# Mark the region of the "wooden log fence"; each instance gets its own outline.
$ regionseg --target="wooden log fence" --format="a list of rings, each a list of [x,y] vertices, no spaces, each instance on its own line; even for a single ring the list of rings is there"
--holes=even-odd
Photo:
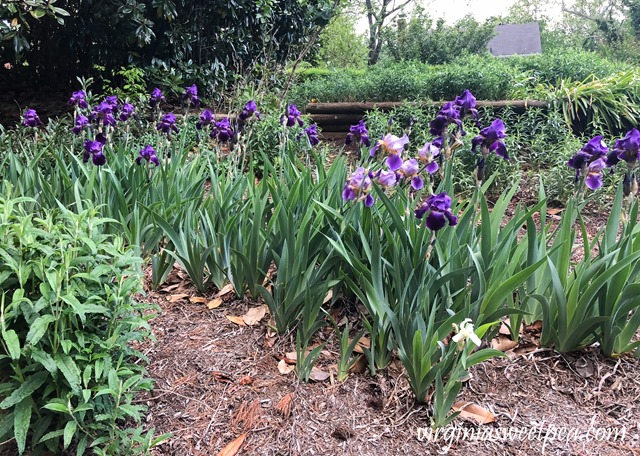
[[[325,138],[336,138],[343,137],[351,125],[357,124],[359,120],[363,118],[366,112],[374,110],[389,111],[397,107],[405,105],[416,106],[440,106],[446,102],[425,101],[421,102],[374,102],[364,103],[350,102],[328,103],[308,103],[305,108],[306,113],[310,114],[311,118],[321,129]],[[511,108],[521,112],[529,108],[537,108],[546,109],[550,106],[546,101],[534,100],[511,100],[489,101],[477,101],[477,107]]]

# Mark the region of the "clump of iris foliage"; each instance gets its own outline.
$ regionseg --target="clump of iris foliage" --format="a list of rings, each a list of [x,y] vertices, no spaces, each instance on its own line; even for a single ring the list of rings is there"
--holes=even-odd
[[[635,128],[608,149],[601,136],[590,140],[569,162],[569,185],[574,188],[558,226],[547,221],[547,195],[541,182],[536,201],[507,210],[520,186],[517,178],[489,202],[487,192],[505,163],[513,161],[519,147],[510,137],[509,118],[489,118],[476,110],[476,99],[467,89],[432,115],[426,125],[413,121],[399,135],[397,122],[385,121],[386,132],[372,133],[364,120],[352,126],[346,141],[358,149],[357,157],[341,154],[328,162],[316,127],[291,103],[276,110],[260,109],[255,100],[240,100],[236,110],[223,117],[201,107],[196,85],[185,88],[180,115],[168,111],[162,91],[155,89],[144,107],[111,96],[99,99],[85,89],[71,95],[72,125],[57,121],[44,125],[34,110],[25,111],[22,128],[0,134],[0,186],[5,203],[1,217],[2,339],[0,345],[0,392],[1,438],[15,437],[20,452],[47,447],[53,452],[68,447],[108,454],[146,451],[159,441],[140,431],[119,431],[126,418],[138,419],[142,409],[132,405],[133,393],[151,388],[130,342],[150,337],[143,306],[131,300],[140,289],[140,259],[151,268],[151,288],[160,287],[177,261],[199,292],[231,284],[238,297],[264,300],[278,333],[296,332],[297,376],[305,382],[326,341],[310,350],[320,329],[333,325],[340,348],[338,378],[345,381],[354,362],[354,340],[365,334],[371,342],[364,352],[371,375],[386,368],[395,355],[401,360],[417,401],[430,404],[433,427],[444,426],[457,416],[449,412],[470,366],[503,353],[483,347],[505,321],[517,341],[521,323],[542,320],[542,343],[564,353],[597,343],[605,356],[618,356],[636,349],[632,337],[640,325],[638,213],[636,171],[640,142]],[[603,186],[604,170],[624,167],[606,226],[590,239],[581,214],[594,189]],[[340,329],[328,310],[338,305],[361,310],[358,327]],[[572,261],[578,231],[584,255]],[[467,182],[466,192],[455,192],[454,182]]]

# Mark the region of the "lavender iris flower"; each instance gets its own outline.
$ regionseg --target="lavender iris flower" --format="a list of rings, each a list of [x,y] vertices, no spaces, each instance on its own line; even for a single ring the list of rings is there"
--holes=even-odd
[[[409,159],[403,163],[398,172],[406,179],[411,179],[411,183],[412,187],[416,190],[420,190],[423,186],[423,180],[419,175],[420,167],[418,161],[415,159]]]
[[[603,174],[602,170],[606,167],[606,161],[602,158],[598,158],[592,162],[588,165],[588,169],[586,175],[585,183],[588,188],[592,190],[596,190],[602,186]]]
[[[297,108],[295,104],[291,104],[288,108],[287,113],[281,116],[280,122],[284,124],[288,127],[292,127],[297,123],[300,127],[304,127],[304,122],[301,117],[301,112]]]
[[[159,166],[159,161],[156,152],[152,146],[147,145],[139,151],[139,155],[136,159],[136,164],[141,165],[143,161],[149,162],[155,164],[155,166]]]
[[[228,141],[234,137],[235,133],[231,126],[228,118],[223,118],[223,119],[215,123],[212,130],[210,134],[211,138],[217,138],[217,140],[224,143]]]
[[[199,120],[196,124],[196,128],[199,130],[212,124],[213,124],[214,118],[213,114],[210,110],[206,109],[200,115]]]
[[[378,151],[381,151],[387,155],[386,163],[392,171],[396,171],[402,166],[403,162],[401,156],[400,156],[404,149],[405,145],[410,141],[406,134],[400,138],[391,134],[387,134],[380,140],[376,144],[370,151],[370,156],[374,157]]]
[[[345,142],[346,145],[350,145],[354,140],[359,141],[366,147],[370,147],[371,141],[370,143],[369,133],[364,120],[360,120],[358,124],[350,126],[350,131],[347,135]]]
[[[418,150],[418,160],[422,162],[425,166],[426,171],[430,174],[435,173],[439,168],[438,164],[435,160],[440,154],[440,148],[436,147],[433,142],[427,142],[422,148]]]
[[[78,115],[75,121],[75,125],[72,129],[72,133],[76,135],[80,134],[82,131],[90,127],[90,122],[88,118],[86,116],[82,115]]]
[[[176,120],[176,116],[172,113],[168,113],[163,116],[161,120],[157,125],[157,130],[166,133],[169,137],[172,132],[177,132],[179,131],[176,125],[175,126]]]
[[[385,187],[392,187],[396,185],[397,181],[397,177],[396,172],[388,170],[381,170],[377,176],[377,181],[380,186]]]
[[[151,94],[150,99],[149,105],[153,108],[154,108],[159,105],[160,102],[165,102],[166,104],[166,100],[162,92],[158,87],[154,88]]]
[[[187,99],[192,106],[197,107],[200,105],[200,99],[198,96],[198,90],[196,85],[195,84],[189,87],[186,87],[182,97],[183,99]]]
[[[83,91],[76,91],[74,92],[73,92],[71,97],[68,102],[69,107],[70,106],[78,106],[79,108],[86,109],[89,107],[87,102],[86,99],[86,93]]]
[[[136,117],[135,112],[135,106],[129,103],[125,103],[122,108],[122,111],[119,116],[119,120],[123,122],[127,121],[131,116]]]
[[[418,219],[422,219],[428,212],[425,223],[428,228],[433,231],[437,231],[443,228],[448,222],[449,226],[453,226],[457,224],[458,219],[451,211],[451,198],[444,192],[436,195],[432,195],[425,200],[421,207],[415,210],[415,215]]]
[[[104,154],[103,149],[104,143],[99,140],[94,141],[90,140],[86,140],[84,143],[84,151],[83,162],[87,163],[90,157],[94,165],[99,166],[103,166],[106,162],[106,157]]]
[[[36,127],[43,124],[39,117],[35,109],[27,109],[23,116],[23,120],[22,125],[32,128]]]
[[[568,166],[576,170],[576,181],[578,181],[582,175],[588,175],[590,171],[589,168],[590,164],[602,159],[604,161],[607,155],[608,149],[603,140],[603,135],[599,135],[592,138],[581,150],[568,160]],[[591,186],[595,185],[594,176],[597,174],[593,174],[591,180]],[[615,157],[617,161],[617,155],[614,155],[609,162],[609,166]],[[596,165],[596,169],[600,166],[599,165]],[[596,188],[600,186],[599,184]]]
[[[312,146],[319,144],[320,140],[318,136],[318,134],[316,124],[312,124],[304,130],[304,131],[308,138],[309,142]]]
[[[257,106],[254,100],[250,100],[250,101],[246,103],[243,109],[239,115],[238,118],[241,122],[245,122],[255,114],[256,118],[259,120],[261,119],[260,114],[257,110]]]
[[[497,155],[507,160],[509,159],[507,149],[502,139],[506,137],[505,126],[502,120],[498,118],[494,120],[490,126],[482,129],[479,135],[473,138],[471,151],[474,152],[479,145],[484,156],[490,152],[495,151]]]
[[[370,193],[372,189],[372,181],[368,171],[363,167],[359,167],[350,176],[345,184],[342,195],[344,201],[359,200],[357,201],[363,200],[366,207],[371,207],[374,203],[374,199]]]

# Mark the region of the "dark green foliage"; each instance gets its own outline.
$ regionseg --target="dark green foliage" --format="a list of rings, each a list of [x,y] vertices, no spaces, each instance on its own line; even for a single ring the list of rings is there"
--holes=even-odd
[[[494,28],[495,24],[491,22],[479,23],[472,17],[468,16],[460,20],[450,27],[446,25],[444,19],[440,18],[435,22],[419,9],[409,20],[402,16],[396,20],[393,26],[387,28],[384,33],[386,47],[385,51],[394,61],[406,61],[413,60],[434,65],[448,63],[462,55],[487,53],[487,44],[494,34]]]
[[[331,17],[333,2],[326,0],[311,2],[304,0],[251,1],[239,0],[235,2],[195,0],[175,2],[171,0],[155,0],[148,2],[133,0],[120,0],[109,2],[97,0],[63,0],[58,5],[70,13],[63,26],[52,20],[29,20],[28,46],[14,50],[12,60],[20,58],[29,62],[29,70],[49,79],[55,76],[62,81],[69,81],[77,74],[90,74],[98,64],[110,71],[132,63],[142,67],[150,66],[168,72],[172,68],[189,83],[200,82],[202,87],[211,89],[220,82],[227,81],[236,73],[249,70],[257,64],[267,62],[284,62],[297,47],[307,42],[315,27],[325,25]],[[3,14],[0,19],[12,18]]]
[[[148,323],[150,305],[136,303],[133,296],[142,290],[140,271],[141,259],[125,248],[122,238],[103,234],[103,226],[112,222],[96,217],[97,211],[92,209],[75,214],[63,208],[33,215],[25,208],[33,202],[26,199],[0,198],[4,210],[0,215],[0,290],[1,337],[0,345],[0,441],[15,435],[18,451],[22,454],[26,448],[46,448],[56,454],[73,444],[81,455],[90,444],[100,454],[133,454],[146,451],[152,446],[151,435],[133,434],[118,428],[128,419],[140,423],[143,407],[132,403],[134,393],[151,390],[151,381],[145,377],[144,356],[132,347],[130,343],[146,341],[151,335]]]

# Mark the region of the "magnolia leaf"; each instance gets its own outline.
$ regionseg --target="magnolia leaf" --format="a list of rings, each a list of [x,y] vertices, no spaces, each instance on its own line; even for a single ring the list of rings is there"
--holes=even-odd
[[[370,349],[370,340],[366,337],[362,336],[358,341],[353,351],[357,353],[362,354],[364,353],[364,349]],[[353,340],[354,339],[349,339],[349,343],[350,345]]]
[[[233,440],[222,449],[218,455],[219,456],[235,456],[239,451],[243,443],[247,436],[247,432],[240,435],[240,436]]]
[[[216,293],[215,297],[221,297],[234,291],[234,288],[232,284],[227,284]]]
[[[313,367],[310,372],[309,379],[317,382],[321,382],[326,380],[330,378],[330,373],[322,370],[316,367]]]
[[[244,323],[243,317],[237,316],[226,316],[227,319],[232,322],[240,326],[246,326],[245,321]]]
[[[459,411],[461,417],[470,419],[474,421],[479,424],[487,424],[495,421],[495,417],[492,412],[472,402],[468,402],[460,401],[453,405],[452,409],[455,411]]]
[[[285,359],[283,359],[279,361],[278,365],[278,369],[281,374],[286,375],[294,371],[295,367],[294,365],[290,365],[286,363]]]
[[[189,297],[189,299],[190,303],[206,303],[207,301],[207,299],[203,297],[193,296]]]
[[[189,295],[185,293],[178,293],[180,294],[175,294],[168,297],[168,301],[171,302],[176,302],[189,298]]]
[[[220,306],[223,302],[222,299],[218,298],[215,298],[207,302],[207,308],[211,310],[216,308]]]
[[[266,305],[261,306],[249,309],[246,314],[242,316],[243,322],[250,326],[258,324],[266,314],[268,309]]]
[[[505,335],[501,334],[491,340],[491,344],[492,348],[500,351],[505,352],[512,349],[518,345],[518,341],[514,341]]]

